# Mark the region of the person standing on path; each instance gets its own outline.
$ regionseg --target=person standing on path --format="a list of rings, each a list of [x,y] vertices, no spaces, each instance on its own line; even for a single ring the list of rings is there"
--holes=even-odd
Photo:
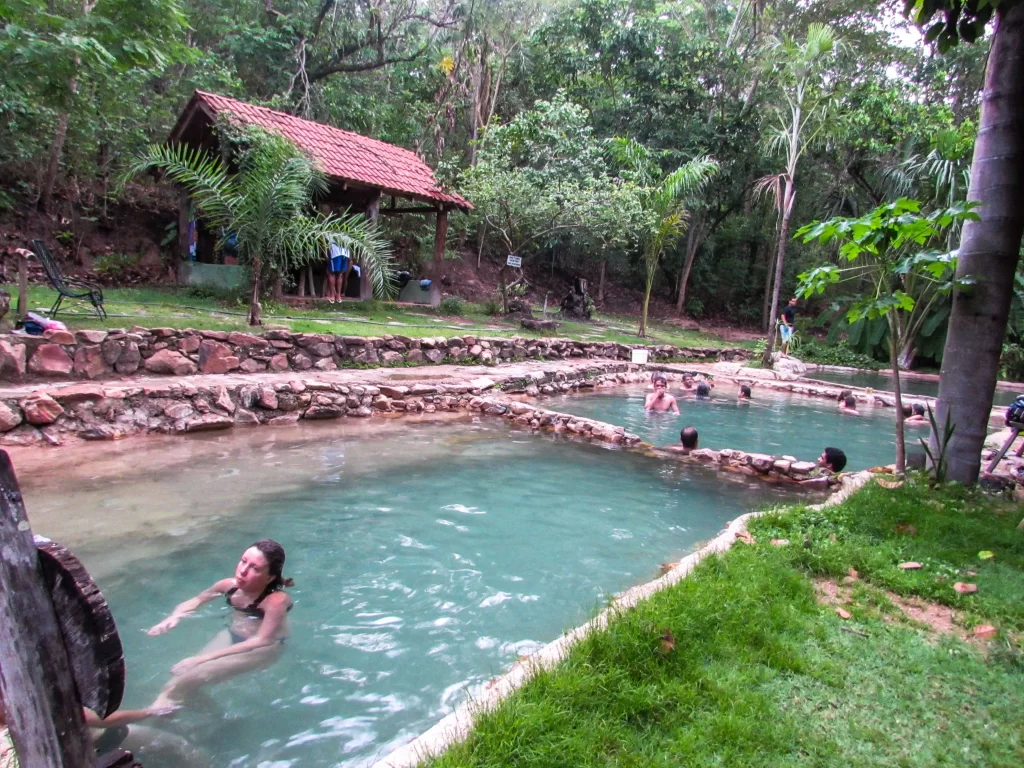
[[[788,304],[781,310],[779,320],[782,344],[781,345],[781,354],[784,358],[788,356],[788,348],[794,332],[795,316],[795,309],[797,302],[797,297],[789,298]]]

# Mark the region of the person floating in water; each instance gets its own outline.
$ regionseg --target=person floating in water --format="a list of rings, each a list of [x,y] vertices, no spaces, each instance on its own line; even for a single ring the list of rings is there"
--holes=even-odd
[[[672,412],[678,415],[680,412],[675,397],[667,392],[667,380],[662,376],[654,379],[653,383],[654,391],[646,397],[644,409],[648,411],[661,412]]]
[[[845,467],[847,463],[847,458],[844,452],[840,449],[833,447],[826,447],[817,462],[818,466],[829,470],[834,473],[840,473]]]
[[[919,403],[914,403],[911,408],[912,414],[905,417],[905,423],[916,424],[929,422],[926,416],[926,410],[923,404]]]
[[[695,392],[696,399],[709,399],[711,392],[711,386],[709,382],[705,380],[701,380],[697,384]]]
[[[740,402],[749,401],[752,399],[752,391],[749,385],[743,384],[745,385],[740,385],[738,393],[738,399]]]
[[[665,450],[686,455],[698,448],[698,431],[692,426],[687,426],[680,432],[680,445],[665,446]]]
[[[202,605],[224,594],[231,611],[228,628],[220,632],[199,654],[180,661],[171,669],[172,677],[154,702],[153,707],[179,706],[188,696],[205,684],[216,683],[243,673],[267,667],[280,657],[288,633],[287,613],[292,608],[292,600],[283,590],[294,583],[282,575],[286,551],[274,540],[266,539],[255,543],[243,552],[233,577],[220,580],[196,596],[176,606],[168,618],[148,630],[149,636],[158,636],[172,629],[185,617]]]
[[[840,412],[846,415],[858,416],[862,415],[858,412],[856,399],[851,395],[847,396],[840,406]]]
[[[682,388],[685,390],[692,390],[694,387],[694,380],[691,374],[688,373],[683,375],[682,384]]]

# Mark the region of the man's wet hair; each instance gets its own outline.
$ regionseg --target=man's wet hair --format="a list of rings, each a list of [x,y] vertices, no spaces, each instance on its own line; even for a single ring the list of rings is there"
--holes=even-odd
[[[845,402],[847,398],[852,395],[852,391],[848,389],[843,389],[840,393],[837,398],[839,402]]]
[[[663,374],[659,372],[654,374],[652,378],[652,383],[656,385],[656,384],[661,383],[667,385],[667,379]]]
[[[847,458],[845,454],[841,449],[833,447],[825,447],[824,452],[827,465],[835,472],[841,472],[845,467],[847,463]]]
[[[690,449],[696,448],[698,443],[698,431],[693,426],[688,426],[683,429],[680,434],[680,440],[683,447]]]
[[[914,403],[912,407],[913,413],[916,415],[923,416],[927,413],[924,405],[920,403]]]
[[[856,409],[856,401],[852,394],[845,398],[844,403],[845,407],[849,409]]]
[[[697,384],[696,391],[696,396],[702,398],[710,396],[710,387],[705,381],[701,381]]]
[[[904,417],[908,417],[914,414],[914,409],[909,405],[902,405],[902,412]]]
[[[752,391],[750,385],[740,385],[740,392],[744,397],[748,399],[752,397]]]

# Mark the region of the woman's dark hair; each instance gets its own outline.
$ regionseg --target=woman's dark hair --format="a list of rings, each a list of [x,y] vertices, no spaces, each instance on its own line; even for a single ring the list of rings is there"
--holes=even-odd
[[[926,412],[924,405],[920,403],[914,403],[912,407],[913,412],[915,415],[924,416]]]
[[[843,389],[837,398],[839,402],[845,402],[847,398],[852,395],[852,391],[848,389]]]
[[[909,405],[903,405],[902,408],[902,412],[904,417],[908,417],[914,414],[914,409]]]
[[[852,394],[846,397],[844,401],[845,407],[849,409],[856,409],[856,401]]]
[[[271,539],[265,539],[253,543],[250,548],[255,548],[263,554],[268,564],[268,572],[272,578],[267,590],[272,591],[286,587],[294,586],[294,581],[283,576],[283,569],[286,558],[285,551],[282,545]]]
[[[696,393],[697,397],[704,398],[710,396],[710,386],[704,381],[700,381],[697,385],[696,389]]]
[[[752,391],[750,385],[740,385],[740,392],[744,397],[748,399],[752,397]]]

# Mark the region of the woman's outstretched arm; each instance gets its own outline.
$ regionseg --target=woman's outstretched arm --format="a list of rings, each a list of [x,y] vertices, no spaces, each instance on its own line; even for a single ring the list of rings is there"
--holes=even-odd
[[[258,631],[253,637],[231,645],[184,659],[171,669],[172,674],[180,675],[201,664],[221,658],[254,650],[272,645],[280,640],[277,635],[292,600],[283,592],[278,591],[266,597],[261,605],[265,612]]]
[[[205,603],[210,601],[227,592],[234,584],[234,578],[228,578],[219,581],[196,596],[177,605],[173,610],[170,616],[151,628],[146,632],[151,636],[156,636],[165,633],[176,626],[183,617],[189,614]]]

